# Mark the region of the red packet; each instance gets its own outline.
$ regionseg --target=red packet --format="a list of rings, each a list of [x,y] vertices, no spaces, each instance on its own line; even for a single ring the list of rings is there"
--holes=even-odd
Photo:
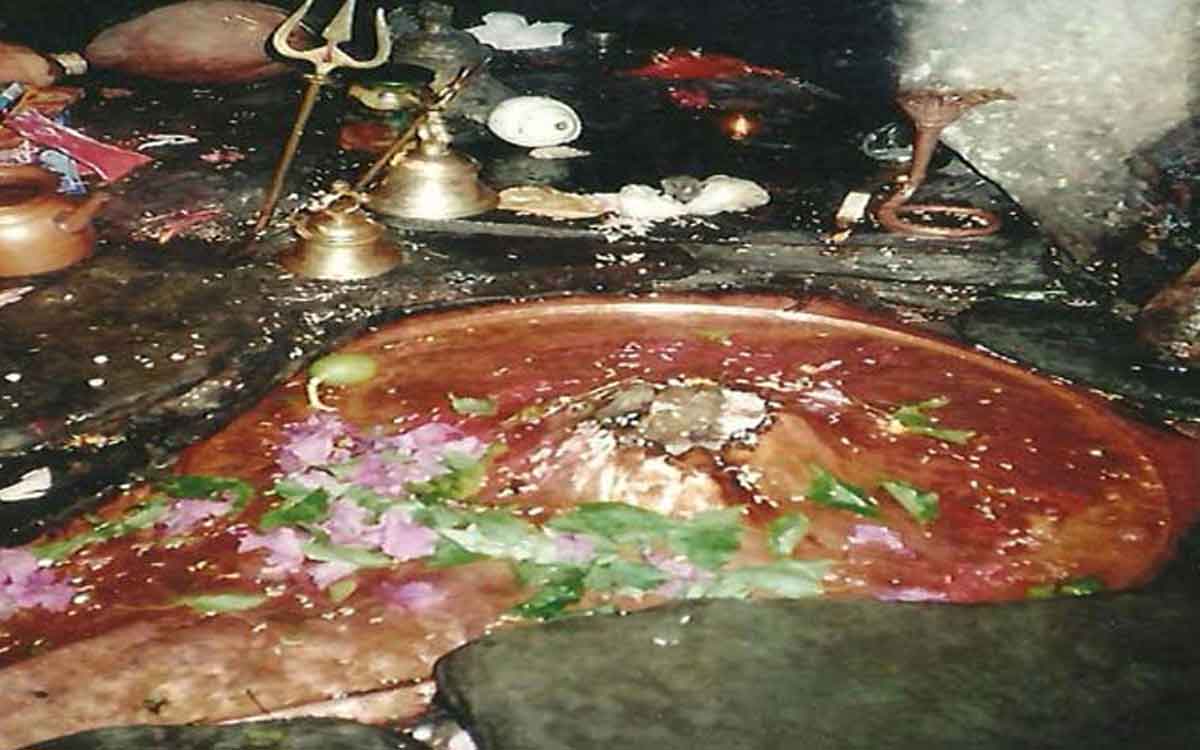
[[[24,109],[6,117],[4,124],[24,137],[42,146],[62,151],[100,175],[105,182],[117,181],[133,170],[153,160],[145,155],[100,142],[74,129],[58,124],[36,111]]]
[[[669,80],[716,79],[740,78],[754,75],[777,78],[785,77],[786,73],[780,69],[754,65],[741,58],[723,54],[707,53],[689,49],[673,48],[664,52],[655,53],[647,65],[625,71],[626,75]]]

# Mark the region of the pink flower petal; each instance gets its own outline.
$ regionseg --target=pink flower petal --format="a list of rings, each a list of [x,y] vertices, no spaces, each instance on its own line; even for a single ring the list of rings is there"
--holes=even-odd
[[[672,598],[684,595],[693,585],[713,580],[713,574],[695,566],[682,557],[674,557],[658,553],[649,553],[644,556],[646,560],[668,576],[668,580],[659,586],[655,591],[659,595]]]
[[[53,571],[40,567],[37,558],[25,549],[0,549],[0,618],[6,617],[19,609],[37,606],[53,611],[63,611],[69,606],[76,592],[72,586],[58,581]]]
[[[331,504],[329,517],[320,527],[329,534],[331,543],[342,545],[364,545],[370,548],[378,548],[382,540],[382,524],[368,524],[369,511],[352,501],[342,499]]]
[[[315,414],[303,422],[286,425],[283,430],[286,440],[279,450],[277,461],[284,473],[293,473],[309,468],[343,461],[349,458],[349,452],[339,446],[345,439],[355,437],[352,428],[334,414]]]
[[[400,509],[386,511],[382,519],[383,526],[381,548],[384,553],[400,561],[415,559],[431,555],[434,551],[438,538],[437,533],[423,526],[413,523],[409,518],[407,513]]]
[[[291,528],[283,527],[264,534],[249,532],[241,537],[238,548],[239,553],[264,549],[268,551],[263,572],[264,577],[275,578],[299,571],[302,567],[305,559],[303,545],[309,541],[309,537]]]
[[[225,515],[232,507],[232,503],[228,501],[219,501],[196,499],[180,499],[175,502],[158,522],[170,535],[183,534],[192,530],[195,526],[208,518]]]
[[[378,586],[378,591],[383,601],[392,606],[412,612],[420,612],[431,608],[448,598],[446,593],[436,588],[432,583],[425,581],[413,581],[402,584],[386,582]]]
[[[887,527],[873,524],[856,524],[847,540],[851,545],[860,546],[872,546],[881,547],[894,552],[912,554],[898,534],[893,530]]]
[[[572,533],[565,533],[554,537],[553,541],[555,549],[555,558],[557,562],[565,564],[581,564],[590,561],[595,555],[595,544],[589,539],[581,535]]]
[[[356,572],[359,568],[355,564],[342,561],[330,561],[312,565],[308,571],[315,585],[323,589]]]

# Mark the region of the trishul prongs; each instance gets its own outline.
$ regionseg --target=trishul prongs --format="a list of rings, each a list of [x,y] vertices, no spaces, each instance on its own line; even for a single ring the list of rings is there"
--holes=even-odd
[[[296,121],[286,144],[259,212],[253,233],[259,235],[268,225],[282,191],[286,175],[297,149],[321,86],[333,71],[339,68],[371,69],[383,64],[390,58],[392,43],[383,8],[378,9],[375,17],[376,53],[371,59],[359,60],[341,50],[340,45],[352,39],[356,0],[347,0],[321,34],[326,43],[306,50],[297,49],[291,45],[290,38],[312,6],[313,0],[306,1],[274,31],[271,38],[272,44],[279,54],[286,58],[306,61],[312,64],[314,69],[301,102]]]

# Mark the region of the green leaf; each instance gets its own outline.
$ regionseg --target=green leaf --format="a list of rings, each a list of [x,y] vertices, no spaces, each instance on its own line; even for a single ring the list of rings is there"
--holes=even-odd
[[[345,562],[361,567],[387,567],[393,564],[393,559],[383,553],[358,547],[334,544],[322,541],[313,540],[306,543],[302,546],[302,550],[309,559],[321,562]]]
[[[706,329],[695,332],[698,338],[725,346],[732,346],[732,334],[729,330],[721,329]]]
[[[927,524],[936,521],[940,513],[939,496],[936,492],[927,492],[905,482],[898,481],[883,481],[880,486],[886,491],[907,511],[917,520],[923,524]]]
[[[290,499],[286,499],[282,504],[263,514],[259,522],[260,530],[267,531],[283,526],[310,523],[316,523],[325,519],[328,512],[329,498],[327,491],[323,489],[315,489],[298,498],[294,496]]]
[[[239,510],[245,507],[255,494],[254,488],[245,481],[235,478],[201,475],[182,475],[169,478],[157,484],[157,488],[173,498],[198,498],[220,500],[231,499],[235,509]]]
[[[710,570],[719,568],[726,563],[739,548],[742,529],[740,508],[731,507],[699,514],[687,521],[679,521],[668,531],[668,540],[671,547],[688,558],[691,563]]]
[[[519,564],[516,570],[518,578],[524,585],[537,588],[536,592],[528,599],[512,608],[513,613],[526,618],[544,620],[554,619],[563,615],[567,607],[581,600],[584,589],[584,581],[587,569],[576,566]]]
[[[248,610],[259,606],[267,600],[266,595],[231,592],[179,597],[172,602],[177,605],[186,606],[201,612],[232,612]]]
[[[374,377],[378,371],[378,364],[374,358],[369,355],[360,353],[335,353],[323,357],[312,363],[308,369],[308,375],[313,378],[334,385],[353,385],[365,382]]]
[[[1067,581],[1059,586],[1060,593],[1065,596],[1074,596],[1076,597],[1093,595],[1105,591],[1106,587],[1103,581],[1094,576],[1089,576]]]
[[[770,522],[767,528],[769,536],[769,546],[773,554],[782,558],[790,558],[796,547],[807,534],[810,526],[810,519],[802,513],[794,512],[781,515]]]
[[[1047,599],[1061,597],[1079,597],[1092,595],[1106,591],[1106,586],[1102,580],[1094,576],[1088,576],[1057,583],[1050,583],[1031,586],[1026,592],[1026,599]]]
[[[538,527],[503,510],[493,510],[475,514],[465,528],[440,530],[443,537],[455,542],[467,550],[482,555],[520,561],[530,561],[550,564],[557,558],[557,548],[552,539],[544,533]]]
[[[424,560],[425,565],[430,568],[447,568],[471,563],[485,558],[485,556],[470,551],[450,539],[441,538],[437,543],[433,554]]]
[[[667,517],[639,507],[622,503],[585,503],[551,520],[546,526],[557,531],[578,533],[600,537],[619,544],[650,541],[656,539],[664,539],[673,526],[673,521]]]
[[[641,592],[655,589],[667,581],[669,577],[653,565],[619,559],[594,564],[587,573],[584,582],[586,588],[599,591],[634,592]]]
[[[306,497],[314,491],[312,487],[303,484],[294,480],[286,479],[279,479],[274,483],[271,493],[287,503],[299,501]]]
[[[350,485],[336,494],[336,498],[350,501],[377,515],[398,505],[395,499],[379,494],[368,488],[358,485]]]
[[[890,425],[897,431],[929,437],[959,445],[964,444],[976,435],[975,431],[951,429],[938,427],[938,421],[926,413],[926,411],[943,407],[950,403],[948,398],[936,397],[924,401],[900,406],[890,414]]]
[[[745,598],[753,593],[757,593],[785,598],[805,598],[819,596],[824,592],[822,580],[829,570],[831,562],[826,560],[781,560],[770,564],[740,568],[720,573],[716,580],[704,589],[702,596],[708,598]]]
[[[418,499],[427,503],[437,503],[470,498],[483,486],[494,449],[490,449],[483,457],[477,459],[468,455],[449,451],[443,457],[443,463],[448,472],[427,481],[409,484],[408,490]]]
[[[874,500],[861,488],[843,482],[829,472],[818,466],[813,466],[814,475],[806,492],[806,497],[813,502],[871,517],[878,516],[878,510]]]
[[[136,531],[151,527],[166,514],[169,503],[166,498],[158,497],[132,507],[121,517],[112,521],[101,521],[92,529],[66,539],[32,547],[30,552],[40,559],[55,561],[66,559],[81,549],[92,544],[120,537]]]
[[[50,561],[60,561],[70,557],[78,551],[91,544],[101,541],[101,537],[97,536],[91,530],[66,539],[32,546],[29,551],[38,559]]]
[[[463,397],[450,393],[448,397],[453,411],[458,414],[468,416],[492,416],[496,414],[497,408],[496,402],[489,398]]]
[[[352,577],[337,580],[328,587],[328,593],[330,598],[333,603],[338,604],[344,601],[348,598],[357,590],[358,584],[357,580]]]
[[[431,529],[437,530],[459,528],[466,526],[477,513],[473,511],[461,510],[445,504],[437,503],[428,505],[415,503],[409,512],[413,522]]]
[[[151,527],[167,513],[168,503],[161,499],[154,499],[138,506],[133,507],[119,520],[112,524],[103,524],[94,530],[105,538],[112,538]]]

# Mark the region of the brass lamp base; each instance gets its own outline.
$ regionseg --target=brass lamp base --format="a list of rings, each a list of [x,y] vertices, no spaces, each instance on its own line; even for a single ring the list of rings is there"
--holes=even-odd
[[[347,183],[337,183],[334,187],[335,196],[324,209],[310,214],[296,225],[297,242],[280,256],[279,262],[288,270],[303,277],[330,280],[356,280],[370,278],[386,273],[402,263],[403,253],[387,239],[385,229],[361,211],[361,197],[349,191]]]
[[[404,156],[390,167],[380,186],[371,193],[367,203],[370,209],[384,216],[425,219],[448,219],[469,217],[489,211],[498,205],[498,193],[478,180],[479,166],[472,158],[449,150],[439,151],[419,147],[415,153]]]
[[[366,205],[377,213],[391,217],[440,220],[469,217],[491,210],[499,204],[498,194],[479,179],[480,167],[474,159],[453,150],[450,146],[450,138],[440,112],[435,110],[428,113],[426,121],[417,129],[418,146],[410,152],[398,154],[389,164],[387,172],[380,185],[371,192]]]

